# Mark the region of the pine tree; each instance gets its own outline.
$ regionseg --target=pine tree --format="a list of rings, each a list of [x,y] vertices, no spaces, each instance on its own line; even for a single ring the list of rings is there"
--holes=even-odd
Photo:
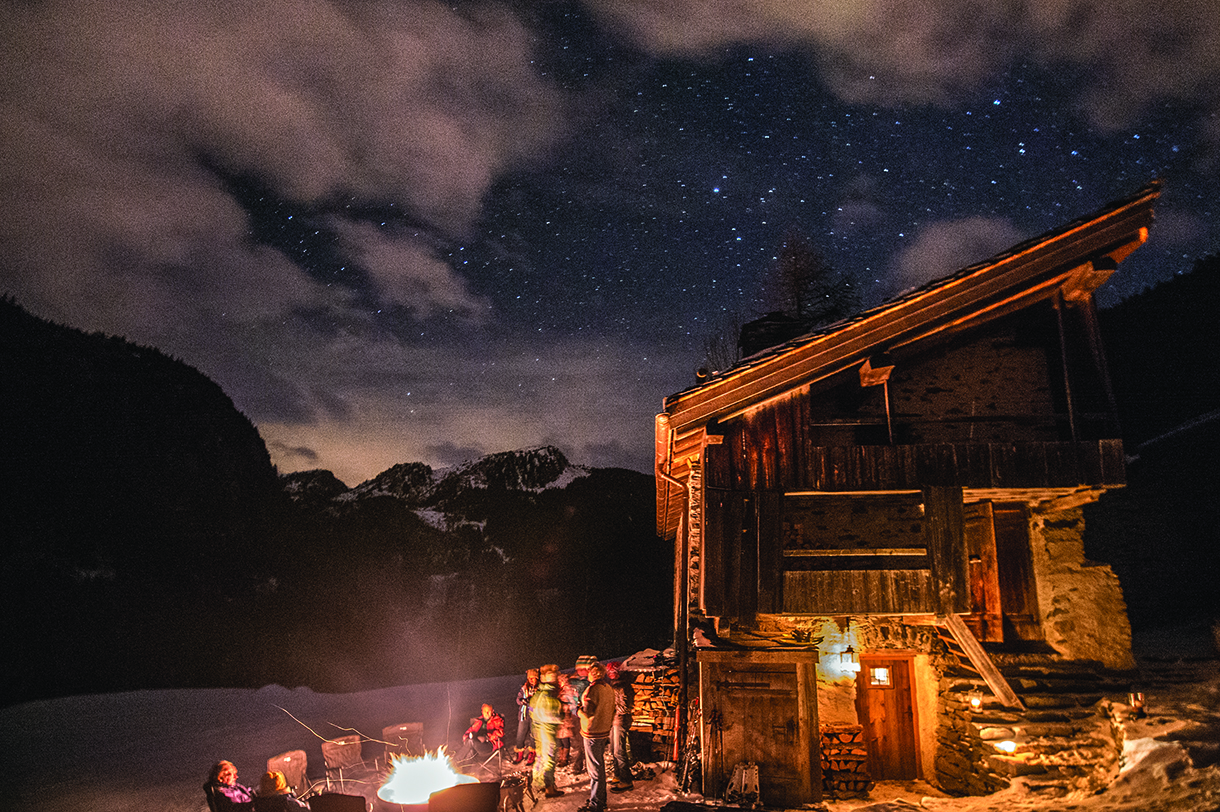
[[[792,228],[786,235],[779,254],[772,288],[768,292],[771,312],[781,312],[796,319],[807,332],[854,314],[860,308],[860,295],[849,279],[836,271],[804,235]]]

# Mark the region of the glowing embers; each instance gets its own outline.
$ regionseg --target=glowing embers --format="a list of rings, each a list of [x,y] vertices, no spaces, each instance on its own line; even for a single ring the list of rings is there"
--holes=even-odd
[[[461,784],[477,783],[477,777],[456,773],[442,746],[438,751],[419,757],[393,757],[390,774],[377,793],[379,798],[393,804],[410,805],[427,804],[430,794]]]

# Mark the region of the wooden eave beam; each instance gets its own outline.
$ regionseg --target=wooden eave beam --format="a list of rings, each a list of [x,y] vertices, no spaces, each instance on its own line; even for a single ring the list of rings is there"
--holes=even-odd
[[[976,321],[976,314],[962,312],[983,303],[993,312],[1002,302],[1021,303],[1050,294],[1092,257],[1126,255],[1145,239],[1152,218],[1151,203],[1160,193],[1154,189],[1132,202],[961,278],[953,279],[856,322],[850,322],[837,332],[815,337],[808,342],[688,392],[667,398],[664,404],[673,428],[679,431],[746,408],[791,387],[808,384],[862,363],[869,355],[947,328],[950,324]]]

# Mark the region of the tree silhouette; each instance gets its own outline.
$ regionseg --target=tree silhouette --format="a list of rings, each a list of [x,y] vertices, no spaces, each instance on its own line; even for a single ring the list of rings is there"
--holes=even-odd
[[[791,228],[785,236],[774,267],[763,281],[761,299],[765,316],[748,322],[738,314],[731,314],[705,337],[703,366],[708,371],[722,371],[731,367],[743,356],[814,330],[854,314],[861,306],[860,294],[849,278],[835,270],[807,237]]]
[[[806,332],[852,315],[860,308],[860,294],[847,278],[833,269],[824,257],[805,236],[794,229],[790,229],[785,236],[767,295],[768,311],[779,312],[796,320]]]

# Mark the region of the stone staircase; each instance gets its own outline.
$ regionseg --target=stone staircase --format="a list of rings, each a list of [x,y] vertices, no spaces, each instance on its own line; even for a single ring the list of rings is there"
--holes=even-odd
[[[995,699],[983,679],[967,667],[956,667],[942,676],[938,735],[937,778],[943,790],[964,794],[990,794],[1018,780],[1032,793],[1046,797],[1061,797],[1072,792],[1093,792],[1110,782],[1117,772],[1122,748],[1109,712],[1112,701],[1125,699],[1133,675],[1108,672],[1095,664],[1057,661],[1048,656],[1026,655],[1007,657],[992,658],[1024,708],[1007,707]]]

